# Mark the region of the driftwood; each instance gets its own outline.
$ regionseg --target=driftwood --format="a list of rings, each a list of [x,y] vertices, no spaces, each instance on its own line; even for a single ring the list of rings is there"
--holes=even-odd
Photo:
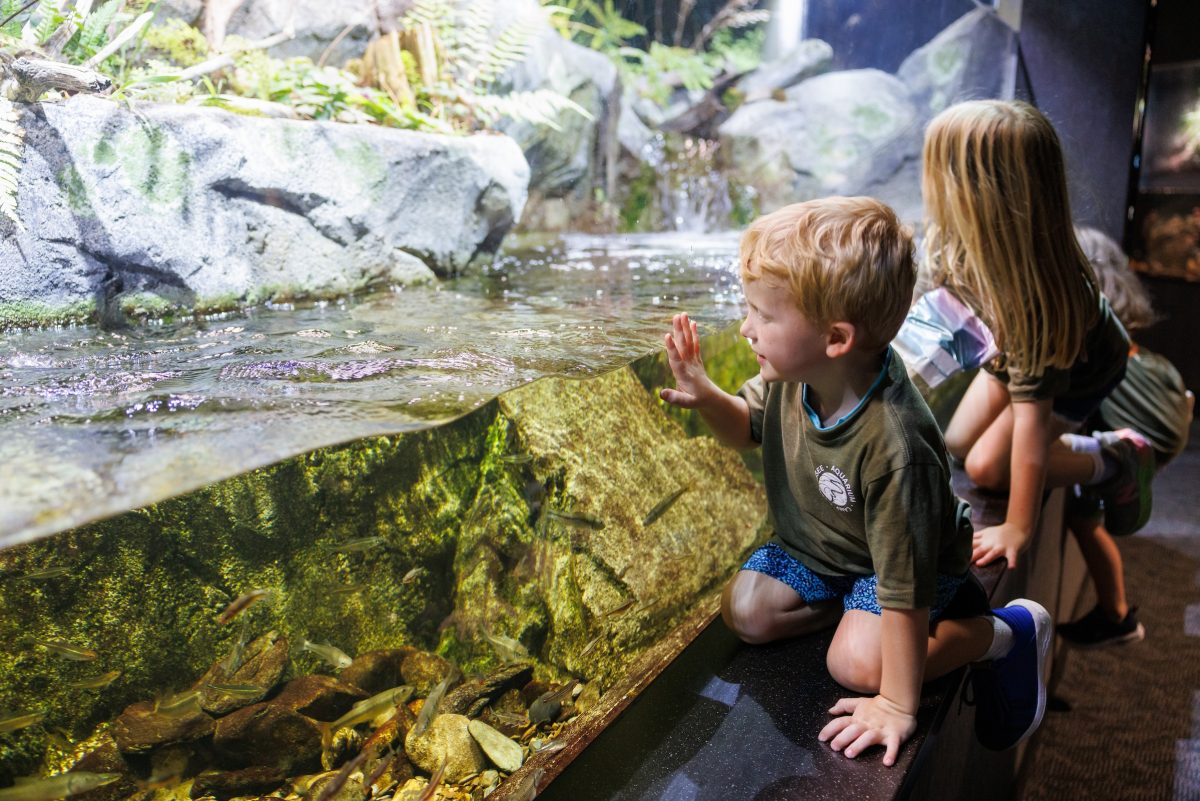
[[[15,59],[8,66],[9,71],[18,83],[17,100],[28,103],[36,102],[47,90],[96,93],[106,92],[112,88],[112,82],[108,77],[89,69],[69,65],[53,61],[23,56]]]

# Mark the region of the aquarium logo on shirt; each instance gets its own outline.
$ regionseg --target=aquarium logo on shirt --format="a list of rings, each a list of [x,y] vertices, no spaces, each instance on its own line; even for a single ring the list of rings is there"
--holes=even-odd
[[[818,465],[815,471],[815,475],[819,491],[834,507],[843,512],[848,512],[853,509],[856,499],[849,480],[843,471],[835,466]]]

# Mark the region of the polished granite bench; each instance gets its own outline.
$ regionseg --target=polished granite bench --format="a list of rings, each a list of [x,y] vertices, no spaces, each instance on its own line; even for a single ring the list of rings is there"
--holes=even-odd
[[[926,685],[918,715],[918,729],[891,769],[881,765],[882,747],[850,761],[816,739],[834,701],[847,693],[830,678],[824,663],[833,630],[764,646],[745,646],[720,622],[713,595],[674,634],[676,642],[663,642],[661,655],[650,654],[630,674],[629,684],[605,695],[606,707],[585,715],[581,733],[564,752],[533,756],[521,773],[540,777],[538,798],[589,801],[596,799],[691,801],[943,798],[1010,799],[1028,743],[1002,754],[980,747],[973,735],[973,708],[961,702],[965,669]],[[1087,577],[1081,557],[1062,525],[1062,491],[1048,494],[1036,543],[1015,571],[996,564],[975,572],[994,606],[1023,595],[1041,602],[1058,621],[1074,618]],[[977,527],[1001,520],[1007,499],[978,491],[958,472],[954,489],[971,503]],[[494,796],[497,801],[527,796],[533,781],[508,783]]]

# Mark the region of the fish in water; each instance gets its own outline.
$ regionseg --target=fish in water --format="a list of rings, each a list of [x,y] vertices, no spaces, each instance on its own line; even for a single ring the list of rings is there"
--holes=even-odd
[[[412,583],[424,575],[428,574],[428,570],[422,566],[418,566],[409,570],[401,579],[401,583],[406,585]]]
[[[46,713],[42,711],[9,716],[0,718],[0,733],[16,731],[38,723],[44,718]]]
[[[586,656],[596,647],[603,638],[603,634],[597,636],[587,643],[581,651],[580,654],[581,657]]]
[[[438,768],[431,777],[427,785],[419,797],[417,801],[431,801],[436,795],[438,788],[441,784],[445,773],[447,760],[444,756],[442,761]]]
[[[197,689],[159,699],[155,703],[154,711],[167,717],[180,718],[200,712],[200,703],[201,691]]]
[[[636,599],[631,597],[617,606],[602,613],[602,617],[610,617],[615,616],[631,608],[635,604]]]
[[[315,801],[328,801],[336,795],[344,786],[352,773],[358,770],[369,754],[364,750],[344,765],[334,777],[324,785],[316,796]]]
[[[484,635],[491,644],[503,662],[507,664],[528,660],[530,655],[527,649],[516,639],[502,635],[494,635],[485,630]]]
[[[505,454],[498,457],[499,461],[509,464],[517,465],[529,463],[533,460],[532,454],[525,453],[523,454]]]
[[[259,588],[252,590],[238,597],[221,612],[216,619],[219,624],[227,624],[255,603],[261,600],[270,600],[273,596],[273,590]]]
[[[341,670],[349,666],[353,660],[344,652],[332,645],[315,643],[303,638],[300,646],[302,650],[312,652],[327,662],[336,670]]]
[[[599,519],[579,513],[568,513],[553,509],[547,509],[547,514],[557,519],[566,524],[587,527],[593,530],[601,530],[605,528],[605,523]]]
[[[532,801],[536,798],[538,787],[544,775],[544,770],[540,768],[535,768],[519,779],[507,796],[510,801]]]
[[[122,672],[118,670],[113,670],[94,677],[77,681],[66,682],[67,686],[77,689],[101,689],[106,687],[122,675]]]
[[[206,685],[206,689],[234,698],[243,699],[256,698],[265,694],[267,690],[258,686],[247,684],[230,684],[211,682]]]
[[[226,675],[231,676],[241,667],[244,650],[250,638],[250,629],[249,616],[242,618],[242,624],[238,635],[223,666]]]
[[[370,551],[385,545],[387,541],[385,537],[381,536],[370,536],[349,540],[341,543],[329,544],[324,547],[327,551],[333,553],[362,553]]]
[[[358,702],[345,714],[330,726],[332,731],[372,720],[380,714],[390,708],[406,702],[413,695],[413,687],[405,684],[382,692]]]
[[[44,580],[61,577],[70,573],[70,568],[61,566],[54,566],[28,572],[16,577],[31,580]]]
[[[535,725],[555,720],[561,712],[565,700],[569,697],[577,683],[576,681],[570,681],[561,688],[544,693],[530,705],[528,715],[530,723]]]
[[[412,736],[417,737],[424,733],[437,713],[436,711],[451,682],[451,676],[444,679],[429,693],[422,706],[412,729]]]
[[[72,661],[91,661],[96,659],[98,655],[96,651],[60,640],[34,639],[34,644],[41,646],[56,655]]]
[[[343,585],[334,588],[330,591],[332,595],[340,597],[358,594],[360,592],[367,586],[360,583],[355,584]]]
[[[121,774],[111,773],[95,773],[83,771],[72,771],[43,778],[20,782],[11,787],[0,789],[0,801],[49,801],[80,794],[113,783],[121,778]]]
[[[643,527],[648,527],[660,518],[690,487],[684,486],[667,495],[647,514],[642,523]]]

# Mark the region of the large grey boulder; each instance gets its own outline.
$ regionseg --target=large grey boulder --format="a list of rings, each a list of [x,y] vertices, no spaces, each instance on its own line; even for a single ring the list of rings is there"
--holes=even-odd
[[[771,61],[766,62],[739,80],[737,88],[744,96],[744,102],[755,102],[771,98],[776,92],[784,90],[805,80],[828,71],[832,63],[833,51],[829,44],[819,39],[810,39],[802,41],[792,50]]]
[[[900,66],[897,75],[909,89],[918,112],[925,121],[953,103],[969,99],[1010,97],[1013,89],[1012,80],[1015,73],[1016,33],[1004,23],[993,9],[980,7],[969,12],[949,26],[926,44],[912,53]]]
[[[915,108],[904,85],[892,75],[876,70],[855,70],[828,73],[806,80],[787,90],[783,101],[768,100],[744,105],[719,129],[726,166],[738,180],[759,190],[764,211],[790,203],[831,194],[872,194],[892,204],[905,220],[913,221],[920,216],[919,182],[914,181],[915,165],[919,159],[922,131]]]
[[[242,117],[213,109],[178,106],[140,106],[134,111],[104,99],[80,96],[61,104],[43,104],[22,110],[22,125],[27,132],[17,199],[24,232],[7,231],[0,243],[0,316],[8,323],[36,322],[20,318],[74,309],[77,317],[110,310],[124,297],[144,292],[192,308],[234,307],[275,297],[329,297],[382,285],[410,283],[458,273],[492,255],[523,209],[530,170],[518,146],[508,137],[492,135],[458,138],[365,126]]]

